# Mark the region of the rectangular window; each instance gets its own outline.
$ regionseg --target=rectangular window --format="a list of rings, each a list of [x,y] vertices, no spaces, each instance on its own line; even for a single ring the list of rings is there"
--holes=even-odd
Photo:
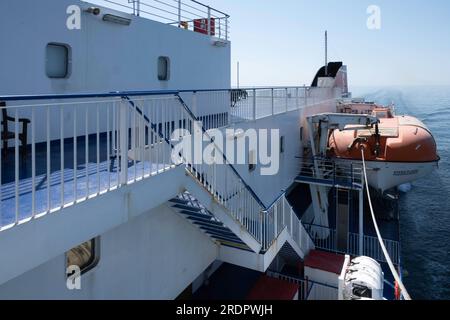
[[[280,138],[280,154],[283,153],[284,153],[285,147],[285,138],[286,137],[282,136]]]
[[[66,254],[67,267],[75,265],[79,267],[82,275],[83,274],[92,269],[98,264],[99,258],[99,239],[95,238],[84,243],[68,251]]]
[[[249,171],[252,172],[256,169],[256,152],[253,150],[252,149],[249,153]]]
[[[69,73],[69,50],[68,46],[60,44],[49,43],[46,48],[46,73],[49,78],[66,78]]]
[[[170,61],[168,57],[159,57],[158,60],[158,79],[161,81],[168,81],[170,77]]]

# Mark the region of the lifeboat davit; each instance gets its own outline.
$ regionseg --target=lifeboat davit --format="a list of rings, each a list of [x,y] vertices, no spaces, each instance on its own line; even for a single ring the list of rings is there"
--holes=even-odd
[[[364,146],[364,156],[366,161],[368,180],[369,185],[381,192],[403,184],[412,182],[428,175],[436,168],[440,159],[438,155],[435,139],[429,129],[417,118],[410,116],[394,116],[391,108],[365,103],[343,105],[340,112],[347,113],[361,113],[370,114],[377,117],[380,121],[378,128],[364,129],[360,127],[348,125],[343,131],[335,130],[330,134],[328,147],[329,156],[343,159],[361,161],[361,147]]]

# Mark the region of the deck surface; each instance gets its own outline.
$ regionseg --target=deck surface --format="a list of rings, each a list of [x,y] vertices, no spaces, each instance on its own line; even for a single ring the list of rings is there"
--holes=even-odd
[[[88,156],[86,158],[85,139],[78,139],[76,149],[76,163],[74,158],[75,150],[73,138],[64,142],[64,163],[61,170],[61,150],[59,142],[50,144],[50,168],[47,167],[47,144],[36,144],[36,175],[34,181],[34,213],[38,215],[56,210],[73,203],[118,187],[119,183],[118,160],[107,155],[106,135],[100,136],[99,152],[97,156],[96,140],[94,136],[89,138]],[[20,156],[20,162],[18,166],[19,179],[17,185],[15,178],[15,163],[14,150],[12,149],[6,157],[2,156],[2,181],[0,199],[0,228],[16,222],[16,214],[18,221],[32,217],[33,211],[33,188],[31,151],[26,159]],[[143,177],[156,174],[162,170],[167,170],[171,166],[158,163],[128,161],[128,181],[132,182]],[[48,168],[51,175],[46,174]]]

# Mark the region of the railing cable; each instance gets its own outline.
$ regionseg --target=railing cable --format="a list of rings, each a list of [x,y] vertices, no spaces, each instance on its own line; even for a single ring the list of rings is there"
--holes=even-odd
[[[375,216],[371,199],[369,188],[369,184],[368,184],[364,153],[364,149],[361,148],[362,159],[364,176],[366,183],[365,182],[368,199],[369,205],[374,226],[378,239],[380,245],[387,262],[392,273],[401,290],[401,295],[407,300],[412,300],[406,289],[403,283],[394,266],[385,246],[379,230],[377,222]]]

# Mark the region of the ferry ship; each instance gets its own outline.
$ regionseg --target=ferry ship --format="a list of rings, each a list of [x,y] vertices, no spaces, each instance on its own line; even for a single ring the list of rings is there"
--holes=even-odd
[[[351,98],[347,82],[347,66],[341,62],[326,62],[314,76],[311,86],[232,88],[230,79],[231,59],[230,15],[194,0],[96,0],[0,1],[0,35],[8,40],[0,52],[0,97],[2,141],[0,180],[0,299],[193,299],[373,300],[408,298],[391,267],[402,277],[396,186],[419,178],[436,167],[439,159],[433,137],[423,124],[411,118],[394,118],[393,110]],[[252,139],[250,132],[273,132],[268,139],[258,139],[259,146],[272,154],[271,161],[278,163],[276,174],[260,174],[269,168],[245,142]],[[198,162],[185,154],[212,147],[212,162]],[[184,146],[184,153],[177,149],[177,142],[200,135],[200,143]],[[371,219],[371,200],[374,205],[382,242]],[[244,151],[243,161],[237,164],[230,154]],[[398,160],[398,148],[413,152]],[[365,192],[369,184],[372,201]]]

